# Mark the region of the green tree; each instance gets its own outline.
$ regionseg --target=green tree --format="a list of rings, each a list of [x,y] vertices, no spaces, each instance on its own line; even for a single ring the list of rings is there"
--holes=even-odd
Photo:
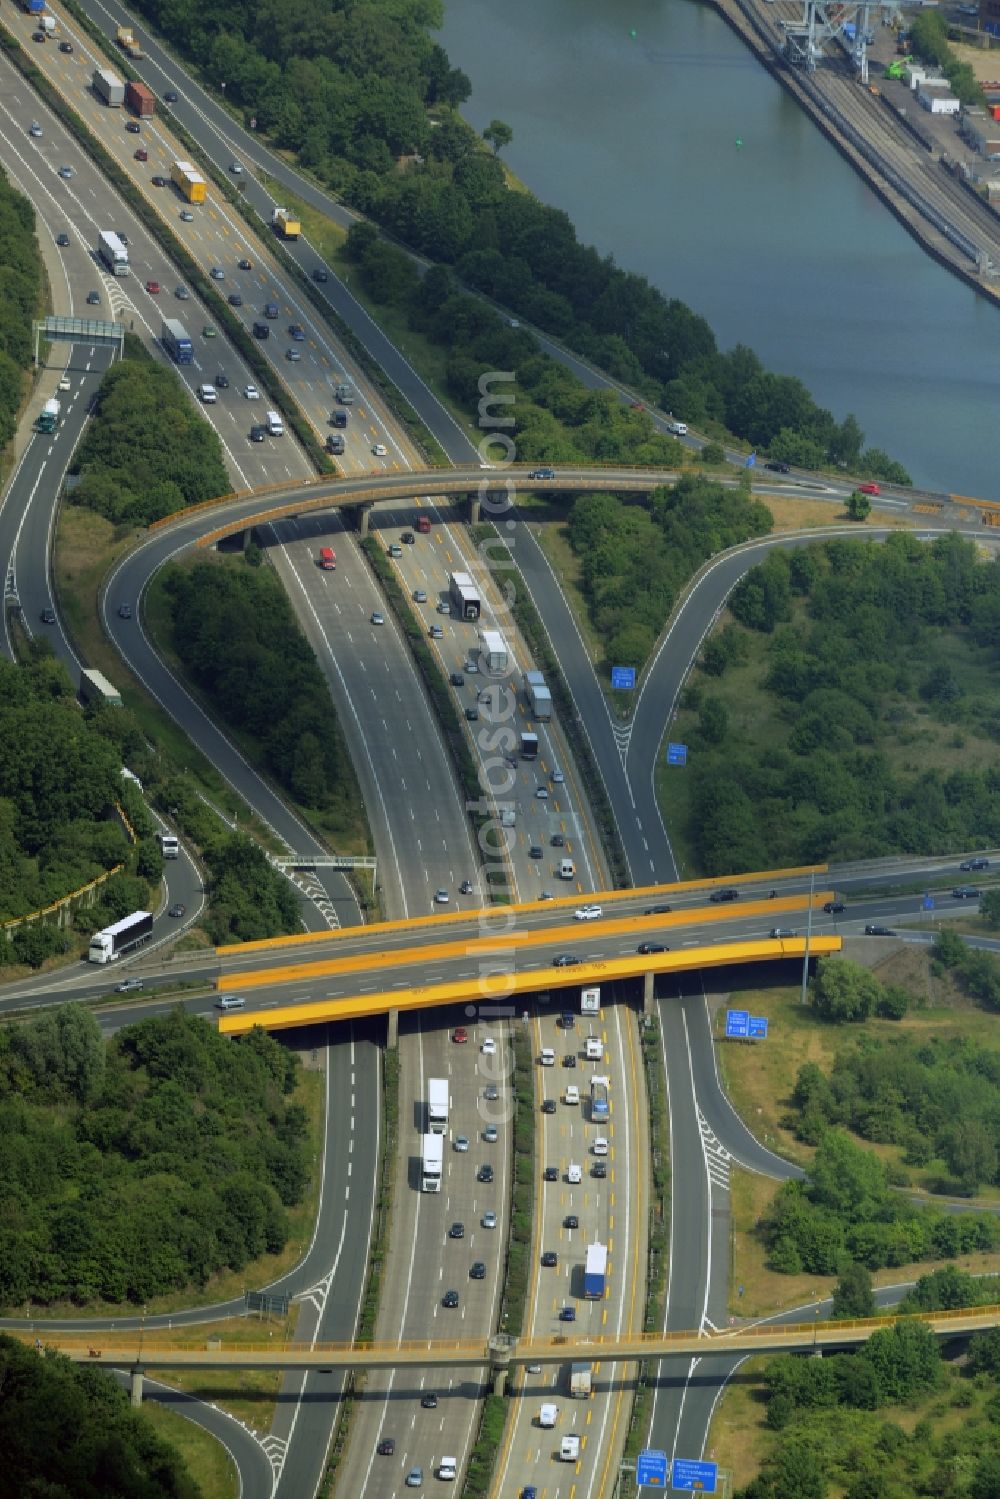
[[[857,1022],[867,1019],[874,1013],[882,993],[882,986],[869,969],[845,959],[827,957],[818,963],[816,976],[810,988],[812,1003],[822,1017],[834,1023]]]
[[[492,146],[495,156],[505,147],[510,144],[513,138],[513,130],[509,125],[498,119],[493,119],[482,133],[483,138]]]
[[[838,1281],[833,1293],[831,1316],[836,1320],[867,1318],[877,1314],[870,1273],[865,1266],[852,1262]]]
[[[868,495],[854,489],[848,498],[845,506],[848,517],[852,520],[860,522],[865,520],[870,515],[872,507]]]
[[[983,923],[993,930],[1000,926],[1000,886],[983,891],[979,901],[979,916]]]

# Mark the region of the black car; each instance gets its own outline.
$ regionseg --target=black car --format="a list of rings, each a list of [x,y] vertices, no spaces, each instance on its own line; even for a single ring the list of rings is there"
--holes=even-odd
[[[56,244],[61,247],[67,247],[70,243],[70,239],[68,233],[62,232],[57,237]]]
[[[592,1178],[603,1179],[607,1177],[607,1167],[605,1162],[601,1161],[596,1161],[591,1166],[590,1174]]]
[[[172,91],[166,91],[163,97],[165,103],[172,104],[176,103],[178,100],[178,96],[176,92]]]
[[[265,340],[269,338],[270,330],[267,324],[256,320],[253,324],[253,333],[256,338],[260,340]]]
[[[472,883],[469,879],[466,879],[461,882],[459,889],[459,894],[471,894],[473,889]]]
[[[158,174],[152,177],[151,180],[152,185],[156,187],[161,188],[166,186],[166,178]]]
[[[529,852],[529,857],[533,860],[540,861],[544,856],[544,852],[542,847],[538,845],[531,845]]]
[[[542,1101],[541,1110],[543,1114],[551,1115],[556,1113],[556,1103],[554,1099],[548,1098]]]
[[[990,862],[988,858],[982,857],[975,857],[962,862],[959,869],[963,872],[967,872],[980,871],[989,868]]]
[[[449,1309],[456,1309],[459,1305],[459,1293],[455,1290],[451,1289],[446,1291],[442,1299],[442,1306]]]
[[[249,435],[251,441],[257,443],[262,443],[266,440],[267,434],[267,430],[265,426],[259,425],[255,425],[251,427]]]
[[[242,295],[238,292],[233,292],[228,295],[228,304],[234,307],[241,307],[243,304],[243,300]]]
[[[348,424],[348,413],[344,410],[335,410],[332,415],[332,423],[335,428],[346,428]]]
[[[823,909],[826,914],[838,914],[845,911],[845,906],[844,902],[838,901],[829,901],[824,904]]]
[[[100,295],[95,289],[94,291],[89,292],[86,299],[88,305],[100,305]]]
[[[545,1251],[541,1257],[541,1266],[547,1268],[552,1268],[557,1266],[558,1262],[558,1257],[556,1252],[552,1251]]]
[[[486,1163],[481,1165],[477,1173],[477,1180],[482,1183],[492,1183],[494,1179],[494,1171],[492,1165]]]
[[[456,1221],[450,1227],[448,1232],[451,1239],[460,1239],[464,1238],[465,1229],[463,1223]]]
[[[547,1182],[554,1182],[558,1181],[558,1168],[553,1166],[548,1166],[544,1168],[543,1176],[543,1180]]]
[[[436,1393],[432,1392],[426,1392],[421,1398],[421,1407],[427,1409],[436,1409],[438,1405],[438,1398]]]
[[[67,41],[60,43],[59,51],[68,55],[73,53],[73,47],[71,43]]]
[[[569,1229],[579,1229],[579,1219],[577,1214],[568,1214],[564,1219],[563,1224],[564,1228]]]
[[[555,478],[555,471],[551,468],[546,467],[542,468],[538,468],[529,472],[528,479],[547,480],[551,480]]]
[[[279,318],[279,309],[276,303],[267,303],[263,309],[265,317],[272,320]]]
[[[550,841],[550,845],[553,847],[565,847],[565,838],[563,834],[559,833],[552,834]]]
[[[33,33],[32,36],[33,41],[45,43],[46,39],[46,34],[42,29]]]
[[[486,1276],[486,1267],[484,1262],[476,1261],[470,1266],[470,1279],[477,1280],[484,1280]]]
[[[667,914],[671,912],[671,908],[669,905],[662,904],[645,909],[644,915]]]
[[[406,531],[401,534],[401,543],[409,545],[415,545],[415,534],[411,531]]]
[[[395,1449],[395,1445],[394,1438],[387,1437],[380,1440],[377,1447],[377,1455],[390,1456],[394,1455]]]
[[[129,120],[126,124],[126,131],[129,133],[136,134],[141,133],[141,125],[136,121]]]
[[[464,676],[459,672],[455,671],[450,674],[449,680],[451,685],[456,687],[460,687],[464,685]]]
[[[669,950],[665,945],[653,942],[643,942],[638,947],[636,952],[640,955],[646,955],[658,953],[662,953]]]
[[[41,613],[41,622],[45,624],[52,624],[56,622],[56,612],[50,607],[46,607]]]
[[[242,258],[238,260],[238,268],[247,271],[252,270],[252,262],[248,259]]]
[[[782,461],[767,461],[764,466],[767,470],[784,474],[790,473],[790,465]]]
[[[465,717],[467,721],[472,722],[478,721],[479,717],[479,712],[478,708],[474,706],[470,706],[465,709]]]
[[[575,1053],[568,1053],[563,1056],[562,1065],[565,1068],[575,1068],[577,1065],[577,1058]]]
[[[487,1101],[497,1101],[499,1097],[499,1092],[498,1087],[494,1084],[486,1086],[483,1097]]]
[[[965,899],[978,899],[982,893],[980,889],[973,886],[964,885],[953,888],[952,892],[952,897],[958,900]]]
[[[554,966],[561,967],[574,966],[579,964],[581,960],[578,956],[571,954],[560,954],[554,960]]]
[[[168,916],[175,919],[183,918],[186,913],[186,904],[178,902],[169,907]]]
[[[865,935],[878,936],[896,936],[895,932],[886,926],[879,924],[869,924],[865,926]]]
[[[729,887],[714,890],[710,896],[711,903],[722,903],[734,901],[739,898],[739,893],[737,889]]]
[[[119,604],[118,613],[119,618],[126,620],[131,619],[132,615],[132,609],[130,605],[126,603]]]
[[[225,389],[229,388],[230,383],[227,376],[221,372],[216,374],[214,382],[217,388],[221,389]]]
[[[328,282],[328,274],[326,270],[322,268],[315,268],[312,274],[313,280],[319,283],[324,283]]]

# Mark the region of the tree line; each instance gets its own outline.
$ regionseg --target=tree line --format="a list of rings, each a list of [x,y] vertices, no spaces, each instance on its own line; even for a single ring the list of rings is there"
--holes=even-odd
[[[72,504],[93,510],[117,526],[143,526],[188,506],[229,492],[231,486],[224,463],[220,439],[191,402],[190,395],[171,368],[157,364],[130,339],[129,356],[113,365],[100,382],[94,422],[89,423],[69,471],[79,480],[70,493]]]
[[[725,429],[791,462],[845,464],[856,472],[905,481],[905,472],[878,449],[863,450],[863,434],[853,416],[840,422],[814,402],[800,380],[769,373],[750,349],[721,353],[706,320],[589,246],[581,245],[568,215],[509,188],[498,153],[512,136],[504,121],[493,121],[484,132],[493,154],[457,111],[471,93],[471,82],[429,35],[441,22],[441,0],[381,0],[353,6],[305,0],[292,12],[228,0],[200,9],[186,0],[142,0],[140,10],[254,128],[341,197],[421,255],[453,269],[463,283],[494,298],[657,403],[703,427]],[[520,352],[530,358],[535,342],[521,339]]]
[[[28,199],[12,188],[5,174],[0,170],[0,446],[6,447],[16,433],[18,418],[29,387],[26,373],[33,363],[32,322],[42,312],[43,265],[36,238],[35,211]]]
[[[729,602],[735,625],[720,632],[703,651],[700,671],[683,694],[678,733],[695,748],[688,766],[690,796],[686,830],[702,869],[711,873],[827,860],[867,859],[900,852],[936,853],[1000,842],[1000,775],[989,759],[954,765],[954,753],[970,740],[1000,741],[1000,715],[990,685],[1000,638],[1000,569],[978,560],[975,545],[953,534],[925,544],[902,532],[881,543],[839,540],[812,547],[775,550],[738,585]],[[762,699],[750,719],[743,712],[748,692]]]
[[[140,1304],[157,1295],[202,1286],[218,1271],[242,1269],[260,1256],[282,1250],[289,1233],[287,1209],[300,1200],[309,1175],[306,1113],[293,1099],[299,1060],[258,1029],[235,1043],[181,1008],[124,1028],[106,1041],[89,1011],[68,1004],[0,1034],[0,1209],[5,1225],[4,1255],[0,1258],[0,1303],[9,1308],[66,1303]]]

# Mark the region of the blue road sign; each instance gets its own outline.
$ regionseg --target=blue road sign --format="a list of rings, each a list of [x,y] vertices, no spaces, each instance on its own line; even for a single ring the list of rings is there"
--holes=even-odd
[[[926,893],[922,902],[922,908],[925,910],[933,910],[935,907],[935,902],[933,897]]]
[[[636,1486],[645,1486],[666,1488],[668,1463],[667,1454],[662,1451],[647,1449],[638,1454],[636,1466]]]
[[[672,1465],[671,1486],[675,1490],[704,1493],[716,1493],[718,1465],[714,1463],[679,1459],[675,1458]]]
[[[672,742],[668,742],[667,753],[667,763],[670,765],[678,765],[682,766],[686,765],[687,759],[687,746],[679,743]]]
[[[631,667],[617,666],[612,668],[611,679],[611,684],[614,689],[627,690],[633,690],[635,686],[636,670]]]
[[[768,1032],[768,1019],[765,1017],[759,1017],[749,1016],[749,1034],[750,1038],[766,1039]]]
[[[740,1010],[726,1010],[726,1028],[725,1033],[727,1038],[745,1038],[749,1035],[750,1021],[749,1012]]]
[[[752,468],[756,466],[756,453],[751,453],[745,461],[745,468]]]

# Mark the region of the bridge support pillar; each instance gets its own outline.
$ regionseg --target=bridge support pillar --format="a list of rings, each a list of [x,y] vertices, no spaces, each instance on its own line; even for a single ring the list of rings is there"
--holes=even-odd
[[[470,524],[477,524],[481,519],[481,507],[480,496],[476,491],[469,494],[469,520]]]
[[[137,1365],[133,1367],[130,1373],[130,1402],[133,1407],[137,1408],[141,1406],[143,1393],[143,1368]]]
[[[654,973],[648,970],[644,976],[643,1003],[643,1017],[656,1018],[654,986]]]
[[[387,1034],[386,1045],[388,1050],[395,1050],[398,1045],[398,1031],[399,1011],[395,1007],[389,1010],[387,1018]]]
[[[358,533],[363,536],[368,534],[369,530],[369,514],[371,507],[370,505],[360,505],[356,507],[356,521]]]
[[[492,1392],[500,1396],[504,1395],[509,1374],[511,1357],[516,1341],[510,1334],[498,1333],[489,1338],[490,1364],[490,1373]]]

